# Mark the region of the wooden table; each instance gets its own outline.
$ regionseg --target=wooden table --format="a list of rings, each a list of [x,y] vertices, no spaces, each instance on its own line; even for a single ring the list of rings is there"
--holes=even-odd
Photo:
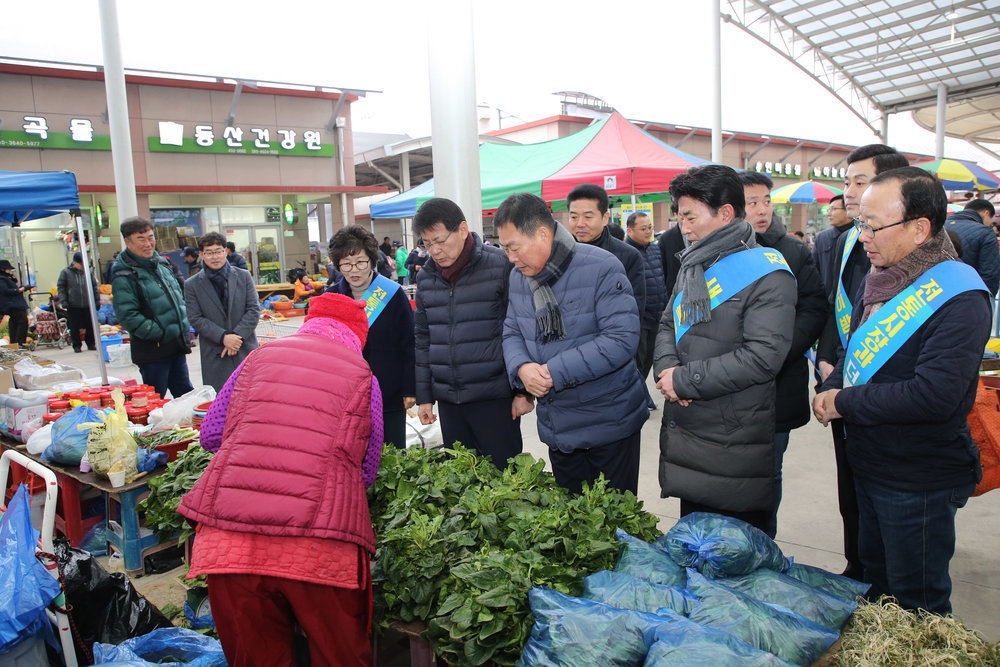
[[[255,285],[258,293],[258,298],[262,300],[270,296],[279,295],[284,295],[293,300],[295,287],[290,283],[263,284]]]
[[[59,505],[56,515],[56,529],[68,538],[73,546],[78,546],[86,532],[96,521],[87,523],[82,520],[80,493],[87,487],[100,491],[105,496],[105,506],[108,525],[108,541],[124,558],[126,571],[132,573],[142,573],[144,569],[143,559],[146,554],[161,550],[177,544],[175,539],[162,542],[154,535],[143,535],[139,515],[134,506],[148,494],[148,480],[165,472],[165,468],[159,468],[121,487],[113,487],[107,479],[90,472],[84,473],[74,466],[66,466],[43,460],[40,455],[29,454],[21,445],[5,439],[0,439],[0,448],[13,449],[53,471],[56,476],[59,488]],[[11,477],[15,482],[24,481],[27,476],[21,466],[11,465]],[[116,506],[118,510],[114,515],[118,520],[114,520],[112,512]],[[14,473],[16,468],[21,471],[20,477]]]

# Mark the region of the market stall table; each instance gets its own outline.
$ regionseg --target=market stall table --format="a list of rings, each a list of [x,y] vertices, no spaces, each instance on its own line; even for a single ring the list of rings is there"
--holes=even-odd
[[[284,295],[293,300],[295,287],[290,283],[261,284],[255,286],[258,293],[258,299],[262,300],[268,297],[278,295]]]
[[[137,503],[148,493],[148,480],[165,472],[165,468],[160,468],[120,487],[113,487],[107,479],[98,476],[92,472],[82,473],[78,467],[65,466],[42,460],[41,456],[27,453],[21,446],[5,439],[0,441],[2,449],[13,449],[53,471],[56,475],[59,487],[60,508],[56,515],[56,529],[67,537],[74,546],[78,546],[85,533],[96,521],[87,523],[82,520],[80,493],[84,488],[93,488],[105,495],[108,524],[107,538],[110,545],[122,554],[127,573],[142,573],[144,569],[143,558],[147,555],[176,545],[176,539],[161,542],[155,534],[144,533],[136,507]],[[117,522],[111,517],[114,504],[118,504]],[[21,467],[14,465],[11,469],[11,477],[15,478],[15,469]]]

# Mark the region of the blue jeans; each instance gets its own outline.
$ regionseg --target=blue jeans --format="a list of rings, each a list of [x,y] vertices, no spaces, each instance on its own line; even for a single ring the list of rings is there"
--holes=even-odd
[[[859,514],[859,556],[865,572],[865,582],[873,584],[868,594],[872,600],[883,594],[894,596],[904,608],[924,610],[945,615],[951,612],[949,564],[955,549],[955,516],[958,509],[964,506],[975,488],[974,484],[953,488],[922,492],[898,490],[861,477],[855,477]]]
[[[173,398],[177,398],[193,389],[189,377],[188,368],[186,362],[186,355],[181,354],[171,360],[160,362],[151,362],[138,364],[143,383],[152,385],[161,398],[165,398],[168,388]]]
[[[774,471],[774,500],[773,507],[770,518],[763,530],[770,537],[774,540],[777,530],[777,515],[782,496],[782,473],[783,457],[788,447],[790,432],[775,432],[772,443],[773,447]]]

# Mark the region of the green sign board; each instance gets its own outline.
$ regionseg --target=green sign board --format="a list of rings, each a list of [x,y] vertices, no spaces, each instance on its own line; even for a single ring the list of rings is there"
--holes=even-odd
[[[45,140],[36,134],[31,134],[21,131],[7,130],[9,131],[0,131],[0,147],[9,148],[33,148],[85,150],[111,150],[111,141],[109,135],[92,134],[92,141],[74,141],[70,133],[48,132]]]
[[[329,144],[321,144],[315,149],[308,148],[305,143],[297,142],[295,146],[289,149],[281,147],[278,142],[274,142],[270,148],[257,148],[253,140],[241,141],[239,147],[229,145],[225,139],[213,139],[211,145],[199,145],[194,138],[186,137],[182,139],[182,145],[162,144],[159,137],[148,137],[148,145],[150,152],[167,152],[244,155],[294,156],[315,157],[336,157],[335,145]]]

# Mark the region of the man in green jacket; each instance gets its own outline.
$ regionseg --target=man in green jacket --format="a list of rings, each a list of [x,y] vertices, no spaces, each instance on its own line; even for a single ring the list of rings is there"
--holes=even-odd
[[[166,260],[155,251],[154,223],[142,217],[131,217],[121,223],[121,231],[126,247],[112,267],[113,306],[118,320],[130,335],[132,361],[138,366],[144,383],[154,386],[157,393],[165,397],[167,389],[175,399],[192,390],[185,357],[191,349],[188,319],[182,291]]]

